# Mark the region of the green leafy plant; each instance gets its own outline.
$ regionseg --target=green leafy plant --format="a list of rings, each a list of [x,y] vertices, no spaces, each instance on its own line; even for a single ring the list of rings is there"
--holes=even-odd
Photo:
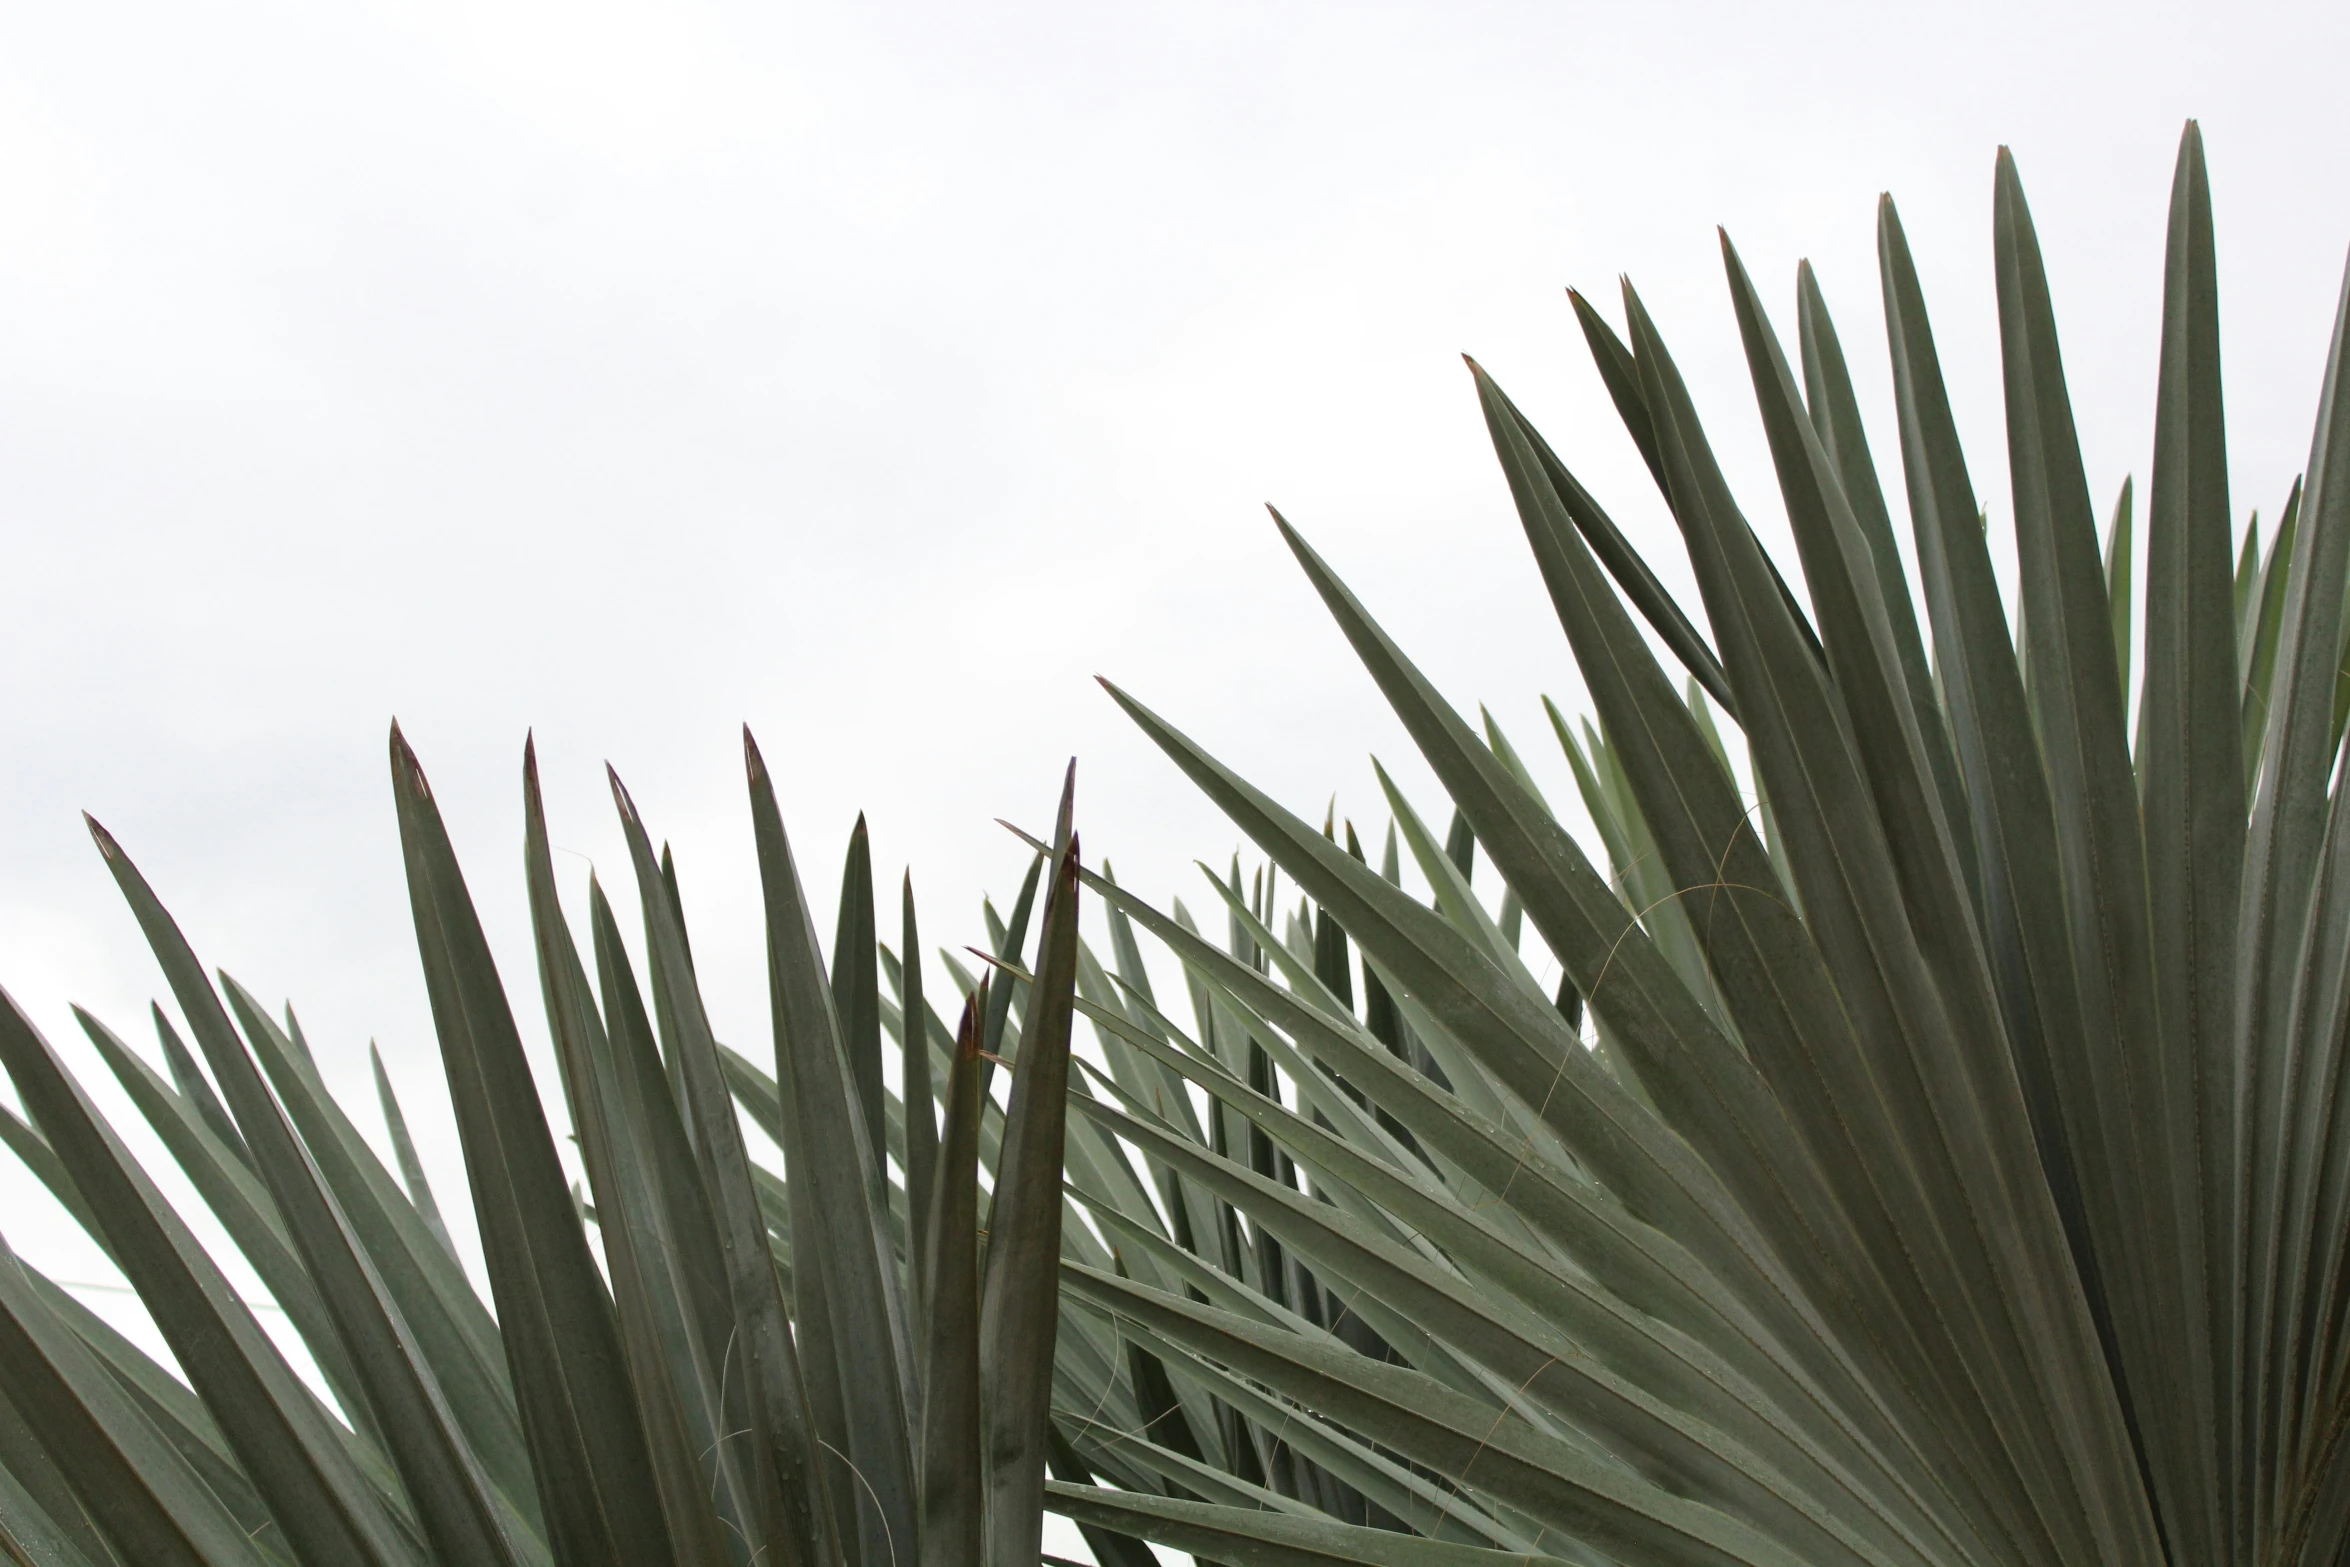
[[[465,1274],[377,1060],[396,1179],[327,1092],[290,1009],[282,1024],[224,972],[216,986],[143,877],[104,828],[91,830],[155,955],[203,1065],[158,1005],[162,1073],[84,1011],[81,1026],[267,1289],[316,1364],[325,1399],[305,1382],[22,1011],[0,997],[0,1053],[26,1115],[0,1114],[0,1131],[134,1285],[182,1374],[167,1371],[31,1266],[0,1250],[0,1547],[14,1561],[73,1567],[193,1564],[809,1567],[1035,1561],[1039,1553],[1062,1205],[1059,1186],[1077,930],[1077,844],[1065,791],[1032,982],[974,985],[946,1059],[944,1131],[884,1089],[873,892],[863,823],[852,838],[832,965],[825,965],[763,763],[745,735],[778,1065],[772,1078],[714,1038],[699,993],[674,874],[615,776],[650,962],[642,984],[600,883],[588,890],[593,979],[559,905],[533,755],[525,756],[526,864],[539,982],[587,1190],[569,1189],[521,1039],[424,774],[395,728],[391,764],[416,931],[491,1289],[485,1303]],[[1018,1061],[995,1131],[983,1264],[978,1183],[983,1049]],[[785,1153],[789,1184],[749,1158],[737,1095]],[[899,986],[919,1017],[921,969],[910,880]],[[928,1110],[930,1053],[915,1052],[913,1088]]]
[[[1130,696],[1111,693],[1268,857],[1208,878],[1224,939],[1080,866],[1067,799],[982,967],[935,954],[965,1005],[954,1029],[929,1005],[909,894],[901,943],[881,945],[860,833],[826,964],[755,751],[751,771],[778,1047],[775,1076],[710,1037],[671,869],[617,788],[647,934],[641,987],[599,886],[589,893],[593,982],[558,907],[533,785],[527,859],[543,995],[589,1190],[570,1192],[428,788],[397,742],[394,772],[419,937],[489,1270],[490,1304],[465,1279],[386,1092],[396,1180],[322,1088],[298,1029],[205,972],[112,840],[99,835],[205,1061],[156,1013],[166,1076],[85,1017],[92,1038],[309,1348],[331,1399],[308,1390],[15,1007],[0,1008],[0,1051],[30,1117],[0,1131],[135,1282],[189,1380],[154,1364],[29,1266],[0,1267],[0,1544],[36,1562],[786,1562],[1021,1567],[1040,1556],[1038,1502],[1077,1521],[1098,1561],[1142,1567],[1152,1539],[1234,1567],[1560,1560],[1642,1566],[2333,1562],[2349,1529],[2350,1136],[2337,1135],[2350,955],[2350,836],[2335,767],[2350,706],[2349,294],[2336,324],[2309,471],[2268,536],[2231,549],[2211,225],[2199,138],[2189,127],[2175,190],[2142,574],[2128,484],[2098,541],[2036,243],[2012,162],[2000,159],[1994,224],[2020,603],[2001,597],[1900,224],[1886,202],[1878,237],[1917,593],[1913,595],[1836,332],[1804,269],[1792,362],[1725,240],[1732,300],[1801,567],[1799,599],[1729,495],[1666,348],[1628,287],[1624,337],[1572,295],[1598,369],[1687,544],[1704,630],[1491,379],[1471,368],[1507,483],[1596,714],[1550,717],[1599,842],[1595,860],[1552,812],[1499,726],[1451,710],[1294,528],[1279,530],[1451,798],[1442,835],[1381,772],[1392,823],[1376,870],[1352,829],[1291,815]],[[739,1116],[785,1150],[782,1178],[747,1157]],[[1078,887],[1103,907],[1108,962],[1078,933]],[[1091,1022],[1099,1061],[1069,1052],[1073,1016]]]
[[[1451,709],[1294,527],[1278,529],[1458,813],[1440,838],[1382,771],[1394,826],[1379,870],[1354,839],[1288,812],[1132,696],[1111,695],[1271,861],[1253,880],[1208,874],[1231,928],[1224,943],[1089,872],[1116,934],[1120,977],[1079,976],[1108,1068],[1075,1097],[1071,1149],[1096,1136],[1138,1152],[1157,1189],[1146,1205],[1070,1166],[1114,1262],[1067,1265],[1065,1314],[1112,1321],[1149,1386],[1136,1424],[1090,1416],[1088,1450],[1146,1476],[1126,1489],[1055,1486],[1070,1514],[1235,1562],[1440,1561],[1492,1550],[1636,1564],[2328,1564],[2350,1533],[2350,1127],[2341,1070],[2350,1011],[2350,795],[2338,780],[2350,652],[2350,293],[2335,324],[2308,470],[2269,539],[2232,548],[2211,215],[2200,134],[2186,130],[2172,200],[2139,620],[2130,487],[2098,538],[2039,248],[2013,160],[1998,159],[1993,233],[2019,602],[2002,598],[1901,223],[1889,198],[1878,211],[1883,303],[1918,593],[1913,595],[1838,336],[1807,266],[1786,346],[1726,237],[1728,285],[1801,574],[1784,581],[1718,470],[1676,365],[1629,285],[1624,336],[1573,297],[1601,377],[1681,531],[1703,616],[1685,614],[1550,445],[1481,369],[1470,368],[1509,490],[1597,718],[1552,717],[1609,869],[1562,827],[1500,729]],[[1155,1004],[1134,931],[1160,942],[1191,991],[1188,1031]],[[1554,993],[1520,954],[1528,925],[1564,978]],[[1479,852],[1504,889],[1492,911],[1471,889]],[[1399,886],[1399,837],[1434,905]]]

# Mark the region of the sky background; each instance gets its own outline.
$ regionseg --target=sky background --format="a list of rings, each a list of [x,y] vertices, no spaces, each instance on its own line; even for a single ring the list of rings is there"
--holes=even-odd
[[[76,815],[88,808],[117,833],[210,963],[299,1008],[332,1082],[359,1096],[377,1038],[447,1188],[462,1187],[401,882],[383,741],[396,714],[430,771],[535,1050],[543,1040],[521,901],[519,753],[533,727],[575,914],[591,861],[633,897],[599,763],[613,762],[679,860],[698,961],[722,1036],[769,1048],[738,725],[758,732],[820,908],[856,812],[869,812],[885,894],[911,862],[934,941],[977,940],[979,895],[1014,890],[1025,856],[992,819],[1042,824],[1072,753],[1087,852],[1154,897],[1188,889],[1237,839],[1090,682],[1109,674],[1294,808],[1384,822],[1367,758],[1410,751],[1264,518],[1279,503],[1457,703],[1489,702],[1558,797],[1571,794],[1537,698],[1580,696],[1458,359],[1474,352],[1678,583],[1678,542],[1579,345],[1564,286],[1616,309],[1615,277],[1633,277],[1689,376],[1719,452],[1766,539],[1786,537],[1726,299],[1713,224],[1725,226],[1790,333],[1795,262],[1811,257],[1841,325],[1888,483],[1898,490],[1872,232],[1878,191],[1900,201],[1993,535],[2007,531],[1989,228],[1994,148],[2015,147],[2046,252],[2090,479],[2102,497],[2149,460],[2166,195],[2182,120],[2201,117],[2215,189],[2236,514],[2273,511],[2303,460],[2350,228],[2350,7],[2253,5],[844,5],[412,4],[29,5],[0,9],[0,980],[79,1063],[69,1000],[141,1043],[158,978]],[[66,1278],[107,1278],[6,1161],[0,1231]]]

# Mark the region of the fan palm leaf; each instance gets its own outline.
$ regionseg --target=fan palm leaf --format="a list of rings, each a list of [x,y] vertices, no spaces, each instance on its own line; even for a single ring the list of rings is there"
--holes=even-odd
[[[977,1217],[980,1027],[1011,1015],[971,994],[943,1131],[929,1124],[931,1189],[911,1204],[886,1163],[905,1149],[905,1108],[880,1083],[879,962],[863,823],[851,841],[843,932],[829,965],[817,943],[764,762],[745,736],[756,846],[766,898],[777,1073],[772,1078],[713,1037],[693,966],[676,876],[617,777],[611,779],[644,920],[648,982],[641,983],[599,879],[587,888],[592,980],[558,897],[534,751],[524,753],[525,865],[540,986],[586,1189],[571,1188],[506,995],[421,766],[395,728],[391,764],[417,934],[489,1280],[485,1301],[452,1248],[379,1058],[375,1080],[401,1175],[394,1176],[326,1090],[289,1010],[284,1028],[228,974],[213,976],[112,835],[91,826],[204,1059],[201,1067],[159,1005],[154,1013],[168,1077],[87,1012],[77,1014],[100,1055],[263,1283],[318,1368],[314,1384],[293,1366],[23,1011],[0,996],[0,1055],[27,1113],[0,1131],[134,1285],[179,1369],[160,1366],[24,1260],[0,1248],[0,1552],[48,1567],[124,1567],[152,1563],[547,1567],[896,1567],[1037,1556],[1059,1317],[1052,1309],[1078,896],[1071,774],[1009,1094],[1011,1121],[997,1114],[987,1255]],[[738,1103],[786,1151],[788,1182],[751,1160]],[[921,1211],[928,1266],[908,1268],[906,1213]],[[1145,1556],[1133,1539],[1095,1529],[1100,1551]],[[896,975],[919,1008],[919,966]]]
[[[1797,598],[1721,471],[1669,349],[1628,283],[1621,336],[1582,295],[1572,300],[1604,383],[1678,524],[1703,619],[1675,605],[1599,503],[1482,367],[1469,367],[1511,498],[1581,674],[1596,726],[1553,718],[1604,851],[1596,862],[1543,799],[1497,726],[1470,727],[1287,519],[1278,530],[1447,795],[1455,826],[1442,845],[1383,771],[1381,788],[1432,897],[1413,898],[1122,689],[1110,694],[1303,897],[1293,917],[1210,872],[1236,933],[1225,949],[1100,876],[1089,883],[1121,922],[1160,941],[1195,996],[1188,1038],[1150,1004],[1136,957],[1120,994],[1083,996],[1119,1092],[1075,1100],[1083,1124],[1133,1149],[1164,1192],[1204,1195],[1230,1230],[1279,1243],[1289,1278],[1182,1247],[1229,1286],[1164,1275],[1171,1233],[1089,1194],[1118,1265],[1067,1264],[1069,1294],[1212,1399],[1249,1384],[1255,1428],[1340,1435],[1439,1491],[1384,1490],[1390,1527],[1621,1563],[2332,1563],[2348,1531],[2350,1108],[2340,1070],[2350,991],[2339,756],[2350,541],[2350,294],[2334,327],[2310,460],[2265,553],[2248,531],[2237,567],[2220,379],[2215,247],[2201,136],[2188,126],[2174,183],[2143,553],[2143,629],[2132,627],[2137,534],[2128,486],[2102,529],[2081,458],[2044,264],[2013,158],[1995,169],[1993,246],[2019,599],[2002,595],[1904,234],[1889,199],[1877,235],[1917,591],[1912,590],[1839,338],[1809,267],[1799,270],[1790,347],[1725,235],[1724,272],[1800,573]],[[1270,1562],[1309,1537],[1324,1559],[1379,1560],[1361,1491],[1266,1478],[1295,1508],[1236,1509],[1162,1464],[1148,1487],[1055,1491],[1056,1505],[1169,1542]],[[1181,1122],[1149,1071],[1248,1124],[1278,1152],[1268,1164]],[[1471,892],[1474,845],[1502,883],[1498,916]],[[1346,945],[1382,1006],[1356,1007]]]

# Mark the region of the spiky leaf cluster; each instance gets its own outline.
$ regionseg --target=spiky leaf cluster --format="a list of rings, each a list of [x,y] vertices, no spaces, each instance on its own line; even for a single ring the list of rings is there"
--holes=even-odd
[[[91,1042],[260,1281],[317,1369],[306,1381],[23,1011],[0,995],[0,1054],[26,1115],[0,1114],[0,1132],[133,1285],[179,1370],[164,1368],[36,1269],[0,1247],[0,1555],[46,1567],[952,1567],[1038,1559],[1046,1471],[1091,1477],[1050,1435],[1063,1118],[1076,958],[1078,844],[1065,791],[1031,978],[1015,936],[998,950],[1020,980],[974,984],[947,1057],[945,1127],[933,1119],[929,1052],[914,1052],[915,1115],[882,1083],[881,963],[864,823],[852,837],[831,963],[825,962],[764,763],[745,735],[774,1027],[773,1077],[714,1037],[694,969],[675,870],[613,777],[644,933],[642,978],[599,879],[588,884],[589,964],[559,901],[533,752],[524,756],[525,864],[539,984],[585,1188],[571,1186],[508,1000],[423,771],[395,728],[391,766],[416,934],[490,1288],[483,1299],[456,1252],[380,1062],[374,1062],[397,1178],[329,1093],[289,1007],[281,1021],[225,972],[214,978],[111,834],[91,830],[156,957],[196,1052],[158,1004],[161,1072],[90,1013],[76,1013]],[[896,987],[926,1017],[910,880]],[[1020,1066],[983,1129],[983,1048]],[[745,1113],[783,1152],[789,1181],[749,1156]],[[979,1151],[985,1140],[993,1173],[982,1231]],[[1104,1533],[1100,1550],[1144,1557],[1139,1544]]]
[[[1193,992],[1188,1031],[1158,1010],[1136,957],[1116,990],[1081,993],[1111,1066],[1075,1119],[1138,1152],[1157,1181],[1157,1215],[1087,1190],[1117,1266],[1069,1265],[1069,1314],[1103,1314],[1172,1396],[1108,1445],[1156,1484],[1055,1494],[1074,1513],[1232,1561],[1405,1560],[1372,1523],[1471,1548],[1660,1567],[2334,1563],[2350,1530],[2350,1093],[2350,794],[2339,781],[2350,650],[2350,293],[2334,326],[2307,473],[2263,547],[2231,523],[2211,211],[2199,132],[2187,128],[2173,188],[2141,576],[2129,486],[2101,530],[2073,421],[2046,272],[2013,160],[1998,159],[1992,228],[2018,597],[2003,596],[1901,222],[1881,204],[1878,252],[1914,590],[1840,340],[1808,267],[1785,340],[1726,236],[1722,262],[1795,557],[1783,573],[1723,476],[1672,356],[1629,284],[1621,334],[1581,295],[1572,301],[1602,379],[1678,527],[1699,602],[1678,606],[1599,502],[1489,376],[1470,367],[1507,487],[1594,710],[1576,725],[1550,711],[1600,843],[1570,834],[1499,729],[1458,715],[1298,532],[1276,516],[1283,538],[1449,797],[1454,827],[1440,839],[1382,772],[1397,830],[1432,900],[1275,802],[1131,695],[1111,695],[1264,854],[1302,899],[1295,912],[1213,875],[1234,938],[1221,945],[1100,878],[1115,923],[1160,941]],[[1471,888],[1479,857],[1504,888],[1495,912]]]

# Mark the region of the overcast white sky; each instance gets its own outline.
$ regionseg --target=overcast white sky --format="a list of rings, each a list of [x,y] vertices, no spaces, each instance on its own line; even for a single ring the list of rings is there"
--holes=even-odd
[[[1981,492],[2005,528],[1988,225],[1994,147],[2015,146],[2046,248],[2092,483],[2106,494],[2148,461],[2165,197],[2182,119],[2202,118],[2216,190],[2237,513],[2273,510],[2302,461],[2350,225],[2349,9],[2338,5],[843,5],[417,4],[6,5],[0,26],[0,980],[65,1044],[78,999],[139,1041],[158,980],[77,819],[92,809],[146,869],[207,960],[300,1007],[336,1081],[365,1094],[365,1041],[381,1039],[429,1147],[459,1181],[400,878],[383,737],[397,714],[434,776],[529,1033],[541,1031],[520,903],[518,754],[536,725],[557,841],[629,886],[598,764],[610,758],[679,856],[697,952],[723,1032],[767,1048],[738,724],[759,732],[822,906],[854,813],[870,811],[886,888],[911,860],[935,939],[972,940],[980,891],[1009,894],[1023,858],[991,818],[1042,821],[1073,752],[1087,851],[1163,895],[1236,840],[1090,684],[1110,673],[1298,809],[1376,811],[1367,755],[1409,751],[1262,517],[1280,503],[1458,702],[1488,701],[1546,769],[1537,695],[1578,693],[1456,355],[1475,352],[1679,579],[1672,532],[1582,353],[1562,290],[1633,275],[1682,359],[1758,525],[1779,528],[1711,226],[1725,224],[1786,321],[1796,259],[1818,265],[1895,480],[1871,225],[1876,193],[1895,192],[1920,260]],[[102,1267],[41,1220],[12,1162],[0,1178],[10,1239],[72,1278]]]

